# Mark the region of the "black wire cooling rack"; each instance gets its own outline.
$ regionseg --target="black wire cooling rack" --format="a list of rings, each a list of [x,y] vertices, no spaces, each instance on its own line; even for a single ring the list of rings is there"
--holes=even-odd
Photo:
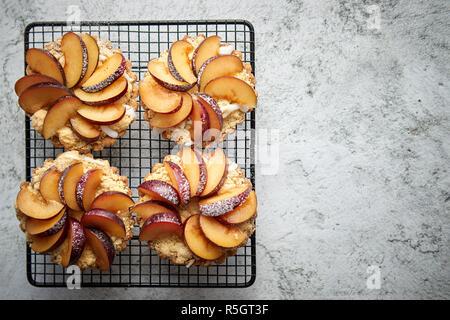
[[[243,61],[250,63],[255,71],[255,47],[253,26],[249,22],[241,20],[219,20],[215,21],[155,21],[133,22],[82,22],[77,25],[69,26],[64,22],[39,22],[28,25],[25,30],[25,51],[32,47],[43,48],[46,43],[54,41],[69,31],[89,33],[111,41],[115,47],[121,48],[125,56],[132,61],[132,70],[142,80],[147,70],[147,64],[150,58],[158,57],[161,51],[168,49],[171,43],[182,38],[187,34],[193,35],[200,34],[221,36],[222,40],[231,44],[243,53]],[[224,264],[205,267],[189,267],[174,265],[170,261],[161,259],[143,243],[139,242],[136,236],[129,242],[126,250],[117,254],[111,269],[105,272],[90,270],[82,272],[82,287],[244,287],[252,285],[256,275],[255,235],[253,235],[245,247],[240,248],[235,256],[229,257]],[[133,198],[137,200],[137,187],[154,164],[163,161],[164,156],[170,153],[175,144],[162,138],[149,130],[148,123],[142,119],[143,112],[139,110],[135,121],[123,136],[116,141],[115,145],[93,153],[95,157],[109,160],[110,164],[119,168],[120,174],[128,177],[130,186],[133,192]],[[255,116],[254,111],[246,115],[245,121],[239,125],[235,133],[229,136],[223,146],[229,158],[234,161],[244,170],[247,177],[255,184]],[[27,245],[27,278],[32,285],[40,287],[64,287],[70,274],[64,268],[51,262],[49,255],[35,253]],[[42,165],[46,158],[55,158],[63,149],[55,148],[32,129],[29,118],[26,118],[26,179],[30,182],[33,169]],[[138,235],[139,231],[136,225],[133,233]]]

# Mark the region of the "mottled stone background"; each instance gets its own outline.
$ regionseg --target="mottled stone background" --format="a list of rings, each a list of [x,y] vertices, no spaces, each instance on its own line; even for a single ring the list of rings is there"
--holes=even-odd
[[[172,298],[289,299],[343,298],[347,299],[450,298],[450,217],[449,141],[450,135],[449,102],[450,50],[450,1],[375,0],[371,1],[285,1],[86,1],[10,1],[1,1],[1,106],[4,114],[0,119],[1,153],[0,298],[139,298],[162,299]],[[38,21],[65,20],[67,6],[77,3],[82,11],[82,20],[240,19],[250,20],[256,31],[257,88],[260,94],[257,118],[257,127],[278,129],[280,140],[278,173],[266,176],[260,169],[256,177],[259,202],[257,246],[257,281],[247,289],[87,289],[75,291],[63,289],[40,289],[29,286],[25,274],[24,238],[14,217],[13,204],[19,183],[24,177],[24,117],[13,91],[13,84],[23,73],[23,30],[28,23]],[[378,266],[381,278],[380,289],[368,289],[368,266]]]

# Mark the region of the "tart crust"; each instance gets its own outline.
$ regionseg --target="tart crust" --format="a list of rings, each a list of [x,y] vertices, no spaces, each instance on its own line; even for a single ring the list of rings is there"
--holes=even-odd
[[[127,129],[136,118],[136,112],[138,108],[138,103],[136,99],[138,96],[138,86],[135,84],[138,78],[136,74],[132,72],[132,66],[131,61],[126,59],[126,68],[124,75],[128,83],[128,88],[127,93],[116,102],[125,105],[127,111],[125,115],[119,122],[107,126],[110,130],[102,130],[99,139],[93,142],[87,142],[79,138],[72,129],[69,123],[57,131],[56,135],[50,139],[55,147],[62,147],[66,150],[76,150],[82,153],[101,150],[107,146],[111,146],[116,142],[117,138],[125,134]],[[91,35],[97,42],[99,49],[99,60],[97,68],[109,57],[116,53],[122,53],[122,49],[113,48],[111,41],[107,40],[100,40],[96,35]],[[65,62],[65,58],[61,48],[61,42],[62,36],[55,41],[47,43],[43,48],[53,55],[60,63],[64,68]],[[31,115],[32,126],[38,133],[42,135],[43,129],[43,125],[47,110],[42,109]],[[34,74],[33,70],[28,66],[26,70],[27,75]]]
[[[256,106],[234,110],[233,108],[228,112],[224,112],[230,104],[230,102],[224,99],[222,99],[217,101],[217,102],[223,113],[222,141],[226,139],[227,134],[231,134],[235,132],[237,126],[245,120],[245,114],[252,111]],[[193,143],[190,136],[189,130],[191,127],[191,121],[189,116],[188,118],[177,125],[173,127],[164,129],[153,127],[151,129],[160,134],[164,139],[171,140],[180,145],[190,145]],[[243,62],[244,69],[240,73],[232,75],[244,81],[253,88],[255,88],[256,81],[254,76],[252,73],[251,63]],[[182,40],[189,42],[196,49],[206,37],[203,33],[194,37],[188,35],[184,36]],[[141,99],[140,103],[144,111],[143,120],[150,121],[155,114]],[[159,60],[163,62],[167,65],[168,49],[160,53]],[[242,52],[238,50],[233,50],[229,53],[236,56],[242,61]],[[194,93],[198,91],[197,86],[195,86],[187,92]],[[151,74],[147,71],[143,79],[152,78]],[[220,47],[231,47],[231,44],[227,43],[221,43]],[[208,146],[213,142],[203,142],[203,148]]]
[[[155,250],[161,259],[168,259],[175,264],[183,264],[188,267],[197,265],[202,266],[208,266],[213,263],[220,264],[224,263],[227,257],[235,255],[238,249],[246,245],[249,238],[255,230],[255,220],[258,214],[255,212],[254,216],[247,221],[236,225],[246,236],[244,240],[238,246],[231,248],[222,248],[222,255],[215,260],[206,260],[197,256],[188,248],[183,239],[175,235],[171,235],[157,240],[149,241],[148,244],[149,248]],[[252,187],[251,181],[245,177],[244,171],[228,159],[228,170],[226,178],[221,190],[223,191],[245,185]],[[153,166],[152,171],[144,177],[143,182],[150,180],[160,180],[171,184],[170,177],[163,163],[158,163]],[[199,198],[195,196],[184,208],[178,208],[182,224],[192,215],[200,213],[198,204]],[[163,161],[171,161],[179,165],[181,164],[181,158],[177,155],[167,155]],[[148,195],[142,194],[136,204],[151,200]],[[136,214],[136,219],[140,227],[144,224],[145,220]]]
[[[53,166],[60,172],[69,166],[78,162],[82,162],[85,172],[92,169],[102,169],[104,173],[102,179],[102,181],[96,192],[95,196],[107,191],[119,191],[131,196],[132,194],[128,186],[128,177],[120,176],[116,167],[111,166],[107,160],[96,159],[90,154],[81,154],[77,151],[69,151],[58,155],[56,159],[46,159],[43,165],[34,169],[32,175],[32,182],[21,182],[20,189],[27,188],[40,198],[40,179],[47,170]],[[120,211],[116,214],[124,223],[126,230],[126,234],[125,238],[119,238],[111,236],[116,253],[125,249],[127,245],[127,241],[133,237],[132,229],[134,225],[135,221],[130,212],[126,211]],[[87,243],[81,256],[75,264],[82,270],[90,268],[97,269],[96,256],[94,252]],[[28,218],[24,213],[19,210],[17,204],[15,203],[16,216],[19,221],[19,227],[26,235],[27,242],[32,243],[32,236],[26,232],[26,222]],[[49,253],[51,255],[51,259],[54,263],[61,264],[62,258],[61,252],[64,248],[64,243]],[[78,220],[81,219],[83,212],[76,212],[69,210],[69,215]]]

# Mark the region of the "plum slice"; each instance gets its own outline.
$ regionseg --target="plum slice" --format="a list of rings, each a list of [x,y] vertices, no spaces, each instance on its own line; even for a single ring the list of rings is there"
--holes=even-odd
[[[16,81],[14,89],[17,96],[21,96],[19,95],[25,90],[33,85],[41,83],[49,83],[58,84],[59,82],[57,80],[45,75],[37,74],[32,74],[23,77]]]
[[[97,196],[92,203],[91,206],[92,209],[102,209],[116,213],[120,211],[128,211],[133,205],[134,207],[134,202],[130,196],[122,192],[116,191],[106,191]]]
[[[183,228],[178,216],[175,214],[167,212],[161,212],[153,215],[148,218],[144,223],[141,229],[139,237],[139,241],[150,241],[159,239],[168,235],[174,234],[180,236],[181,236],[183,232]]]
[[[167,128],[172,127],[178,124],[187,118],[191,112],[193,104],[192,98],[191,98],[190,94],[186,93],[183,95],[181,108],[177,111],[173,113],[164,114],[162,113],[158,113],[154,114],[150,120],[150,124],[152,127],[163,128]]]
[[[205,134],[210,128],[210,119],[207,111],[204,104],[200,103],[196,95],[192,95],[193,104],[192,109],[190,115],[189,114],[192,124],[190,130],[191,139],[195,145],[201,145]]]
[[[227,192],[216,195],[199,201],[199,209],[202,214],[209,216],[219,216],[228,212],[239,206],[246,201],[249,195],[251,190],[251,186],[240,186],[242,187],[237,187]]]
[[[65,169],[62,173],[60,178],[58,187],[60,199],[62,203],[66,204],[70,209],[77,211],[81,211],[81,209],[78,205],[76,197],[76,190],[77,184],[80,178],[84,172],[83,164],[80,162],[71,165]]]
[[[171,46],[168,53],[168,65],[170,73],[174,76],[177,80],[182,81],[189,83],[195,83],[197,79],[192,70],[190,61],[189,56],[192,51],[194,51],[194,47],[188,42],[183,40],[173,42]]]
[[[81,90],[87,93],[93,93],[101,91],[110,86],[120,78],[121,78],[125,71],[126,67],[126,59],[122,54],[118,53],[114,53],[113,55],[106,59],[106,61],[98,68],[95,71],[89,78],[86,82],[83,83]]]
[[[92,93],[83,91],[82,89],[78,88],[74,90],[74,95],[76,96],[87,105],[97,106],[109,104],[114,102],[118,100],[125,95],[128,89],[128,81],[124,77],[120,77],[115,81],[108,86],[101,90]]]
[[[29,87],[23,91],[19,97],[18,102],[19,105],[27,114],[32,115],[37,111],[43,108],[47,107],[63,96],[72,95],[71,91],[60,84],[50,83],[44,82],[46,83],[38,83]]]
[[[190,216],[185,222],[184,225],[184,239],[186,244],[191,251],[197,256],[203,259],[208,260],[214,260],[219,258],[223,253],[222,248],[213,243],[205,237],[202,231],[200,225],[200,214]]]
[[[53,217],[59,213],[63,209],[64,205],[56,201],[51,200],[47,201],[38,197],[35,193],[24,187],[19,192],[16,199],[16,205],[20,211],[29,217],[37,219],[48,219]]]
[[[221,221],[230,224],[238,224],[247,221],[255,215],[257,207],[257,200],[255,192],[252,190],[249,195],[249,196],[245,202],[231,211],[217,217]]]
[[[99,48],[96,41],[91,35],[84,33],[80,35],[85,45],[87,50],[88,62],[87,69],[85,75],[81,81],[80,80],[80,84],[84,84],[90,77],[93,73],[97,67],[99,59]]]
[[[198,85],[199,91],[203,91],[206,85],[213,79],[218,77],[231,75],[239,73],[243,70],[243,65],[241,60],[237,56],[233,55],[219,55],[210,58],[203,64],[199,70],[197,83]]]
[[[180,200],[180,206],[184,206],[188,204],[190,200],[190,188],[189,181],[183,171],[181,167],[177,164],[171,161],[164,161],[164,165],[168,173],[171,180],[172,184],[178,192]]]
[[[202,41],[199,45],[194,52],[192,60],[192,68],[196,76],[197,76],[200,68],[204,63],[206,61],[210,58],[219,54],[219,50],[221,38],[216,35],[215,36],[211,36]]]
[[[83,210],[90,210],[91,205],[95,198],[95,194],[98,187],[102,181],[103,173],[103,169],[91,169],[83,174],[79,179],[76,186],[76,200],[79,207]]]
[[[66,267],[75,263],[76,263],[81,256],[84,250],[86,242],[86,234],[83,227],[80,222],[73,218],[69,216],[68,223],[68,230],[64,248],[61,252],[62,259],[60,264],[64,267]]]
[[[198,103],[203,106],[206,111],[208,115],[209,122],[209,126],[208,130],[204,134],[203,139],[206,141],[211,141],[220,140],[221,136],[222,136],[223,120],[222,112],[216,101],[210,96],[206,94],[202,93],[195,94],[198,98]]]
[[[101,134],[101,131],[98,126],[86,120],[80,116],[76,115],[69,120],[71,127],[76,135],[82,140],[88,142],[93,142],[98,140]]]
[[[200,215],[199,222],[204,235],[207,238],[212,242],[221,247],[229,248],[236,247],[244,241],[246,237],[244,233],[238,228],[234,226],[228,225],[223,225],[213,217],[202,215]]]
[[[184,147],[180,150],[179,155],[181,159],[181,166],[185,175],[189,181],[191,192],[191,197],[198,196],[202,193],[206,185],[207,181],[207,171],[206,164],[202,156],[198,150],[192,149],[188,147]]]
[[[206,197],[211,196],[219,190],[223,184],[227,175],[228,163],[226,156],[223,150],[217,147],[211,154],[207,155],[208,157],[206,162],[207,180],[205,187],[203,191],[200,195],[200,197]]]
[[[64,54],[65,60],[64,68],[64,72],[66,79],[66,86],[69,88],[75,87],[84,77],[86,73],[88,65],[88,54],[86,46],[84,42],[80,36],[73,32],[68,32],[63,35],[61,42],[61,49]]]
[[[61,177],[61,173],[57,170],[56,166],[52,166],[44,172],[45,173],[41,176],[39,188],[42,197],[46,200],[60,201],[59,194],[58,186],[60,177]]]
[[[67,220],[67,211],[64,207],[57,215],[49,219],[40,219],[28,218],[26,221],[26,230],[30,235],[41,236],[39,237],[49,236],[54,234],[61,230],[61,229],[65,224]]]
[[[94,124],[103,125],[108,125],[116,123],[120,121],[124,116],[126,112],[126,108],[121,104],[110,104],[108,105],[95,107],[86,105],[81,107],[77,110],[78,114],[84,119]]]
[[[106,233],[101,230],[93,228],[86,228],[85,230],[87,242],[94,252],[96,256],[96,263],[100,271],[108,270],[113,262],[115,254],[115,250],[114,245],[110,237]]]
[[[172,205],[166,202],[155,200],[150,200],[135,205],[131,211],[136,213],[143,221],[147,220],[148,218],[157,213],[164,212],[168,212],[173,213],[179,215],[178,210]]]
[[[139,82],[139,94],[142,101],[145,105],[155,112],[162,113],[173,113],[177,111],[181,108],[183,99],[183,95],[177,92],[170,91],[159,85],[151,77],[147,77],[143,81]]]
[[[126,234],[126,229],[124,224],[122,220],[117,215],[110,211],[102,209],[91,209],[90,211],[86,212],[83,216],[81,220],[81,224],[86,227],[90,227],[100,229],[106,232],[110,235],[120,238],[124,238]]]
[[[38,236],[36,235],[31,237],[30,248],[34,251],[40,253],[45,253],[57,248],[58,246],[62,244],[67,234],[68,228],[68,223],[66,222],[62,228],[57,232],[51,235],[45,236]]]
[[[177,206],[180,204],[180,199],[178,193],[174,187],[168,183],[160,180],[147,180],[141,184],[138,188],[138,190],[141,195],[145,195],[149,196],[152,200],[156,200],[161,201]]]
[[[27,50],[25,60],[29,67],[35,72],[44,75],[48,76],[58,81],[60,84],[65,85],[66,81],[64,72],[63,68],[57,59],[50,53],[41,49],[35,48],[31,48]]]
[[[168,68],[165,63],[156,59],[151,59],[148,63],[148,70],[151,75],[158,84],[169,90],[183,92],[189,90],[195,86],[195,82],[191,83],[191,84],[186,82],[177,80],[170,72]]]
[[[77,98],[73,96],[69,95],[70,96],[64,96],[55,101],[48,111],[44,119],[42,136],[46,139],[48,139],[56,135],[57,131],[64,126],[69,120],[71,118],[77,115],[77,110],[82,106],[82,102]]]
[[[208,94],[217,100],[221,99],[225,99],[232,103],[236,103],[242,106],[247,106],[252,107],[256,106],[257,102],[257,97],[255,92],[253,88],[243,80],[230,76],[222,76],[209,81],[206,85],[204,89],[204,93]]]

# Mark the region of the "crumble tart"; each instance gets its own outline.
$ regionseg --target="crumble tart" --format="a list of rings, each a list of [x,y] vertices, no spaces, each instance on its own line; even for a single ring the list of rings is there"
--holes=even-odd
[[[132,63],[122,55],[122,49],[114,48],[110,40],[100,40],[97,36],[84,33],[78,33],[68,32],[56,40],[46,44],[43,49],[31,48],[26,53],[26,75],[16,82],[15,89],[20,106],[31,119],[32,127],[45,139],[49,139],[55,147],[62,147],[66,150],[75,150],[86,153],[92,150],[97,151],[114,144],[117,138],[125,134],[126,130],[135,119],[138,106],[136,99],[138,95],[137,75],[131,71]]]
[[[214,141],[223,141],[227,135],[235,131],[237,125],[245,120],[245,114],[252,111],[257,106],[257,93],[255,89],[255,80],[250,63],[242,62],[242,52],[234,49],[229,43],[221,43],[221,38],[217,36],[206,37],[202,34],[197,36],[186,35],[183,39],[172,43],[169,49],[162,52],[159,58],[149,60],[148,69],[143,81],[139,82],[140,103],[144,110],[144,119],[148,121],[151,128],[165,139],[173,140],[176,144],[195,145],[205,147],[210,145]]]
[[[250,180],[245,177],[243,170],[227,158],[221,148],[207,154],[190,147],[183,147],[177,155],[167,155],[164,159],[164,163],[158,163],[153,166],[151,173],[147,174],[139,188],[139,199],[132,210],[136,215],[136,219],[141,228],[139,241],[148,241],[149,248],[155,250],[160,258],[167,259],[176,264],[208,266],[213,263],[222,264],[228,257],[236,254],[239,247],[245,246],[255,229],[256,210],[257,206],[256,196]]]
[[[35,252],[50,254],[53,262],[62,266],[77,265],[82,270],[89,268],[104,270],[108,270],[117,252],[126,249],[127,241],[133,237],[132,228],[135,222],[129,210],[134,204],[126,177],[120,176],[116,167],[112,167],[107,160],[96,159],[90,154],[81,154],[77,151],[69,151],[61,154],[55,159],[46,159],[43,166],[35,168],[32,175],[32,182],[22,182],[15,203],[16,215],[20,223],[20,228],[26,235],[27,241]]]

